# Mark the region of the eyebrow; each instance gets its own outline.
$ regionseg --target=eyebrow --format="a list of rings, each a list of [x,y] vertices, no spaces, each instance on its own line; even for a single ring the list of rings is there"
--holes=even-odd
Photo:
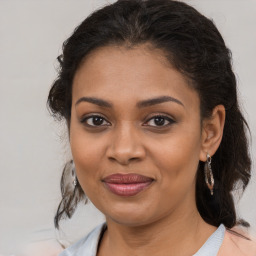
[[[83,97],[79,99],[78,99],[76,103],[74,104],[77,105],[82,102],[87,102],[95,104],[99,106],[104,107],[111,108],[113,105],[110,103],[104,100],[98,98],[90,97]]]
[[[174,102],[178,104],[183,106],[184,107],[183,103],[177,99],[170,96],[162,96],[154,98],[141,101],[136,104],[137,107],[140,108],[151,106],[156,104],[160,104],[166,102]]]
[[[180,101],[177,99],[170,96],[162,96],[154,98],[153,98],[141,101],[136,104],[137,107],[140,108],[146,107],[154,105],[159,104],[166,102],[174,102],[184,107],[184,104]],[[113,107],[113,104],[109,102],[102,99],[97,98],[93,97],[83,97],[79,99],[78,99],[75,105],[77,105],[82,102],[88,102],[102,107],[111,108]]]

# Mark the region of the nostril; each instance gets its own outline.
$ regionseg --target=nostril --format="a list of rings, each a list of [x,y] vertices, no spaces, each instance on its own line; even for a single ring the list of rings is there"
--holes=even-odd
[[[130,157],[123,157],[125,156],[121,157],[120,156],[112,157],[114,156],[109,156],[108,159],[112,162],[117,162],[122,165],[127,165],[131,162],[136,161],[141,159],[138,157],[134,157],[128,158]]]
[[[136,157],[134,157],[130,159],[130,161],[134,160],[138,160],[140,158]]]
[[[115,161],[115,158],[113,157],[108,157],[109,160],[114,161]]]

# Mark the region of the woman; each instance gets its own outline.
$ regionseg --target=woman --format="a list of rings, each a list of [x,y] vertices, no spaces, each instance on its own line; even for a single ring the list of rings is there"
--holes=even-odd
[[[120,0],[93,13],[78,26],[71,37],[64,42],[63,55],[59,57],[60,65],[59,77],[54,83],[49,94],[48,103],[54,116],[66,119],[73,159],[64,168],[61,185],[63,197],[55,218],[57,228],[62,217],[71,217],[78,203],[89,199],[106,217],[106,222],[77,243],[64,251],[60,256],[79,255],[105,256],[112,255],[198,255],[256,255],[255,243],[245,236],[229,230],[238,224],[248,225],[245,221],[237,219],[231,190],[239,183],[245,188],[249,182],[251,162],[248,152],[246,133],[247,124],[239,108],[236,89],[236,81],[231,65],[231,55],[220,34],[212,22],[187,4],[169,0]]]

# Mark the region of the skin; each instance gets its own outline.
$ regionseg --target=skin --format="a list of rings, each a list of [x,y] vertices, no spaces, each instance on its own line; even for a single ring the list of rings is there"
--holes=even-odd
[[[193,255],[217,228],[204,222],[197,210],[195,199],[195,185],[198,161],[206,161],[206,152],[213,156],[221,141],[225,117],[224,107],[220,105],[215,107],[211,118],[201,122],[200,115],[200,100],[198,94],[188,83],[185,77],[173,68],[166,60],[160,50],[153,49],[148,45],[141,45],[131,49],[115,46],[108,46],[94,50],[81,64],[74,77],[72,93],[72,104],[70,128],[70,143],[78,180],[85,193],[96,207],[105,215],[108,228],[104,235],[97,254],[101,256],[130,255],[163,255]],[[153,183],[147,188],[135,196],[127,197],[118,196],[109,191],[102,182],[102,178],[115,173],[137,173],[154,179]],[[142,107],[137,106],[139,102],[161,96],[169,96],[175,100]],[[80,99],[84,97],[91,97],[103,100],[109,103],[111,107],[98,105]],[[157,115],[164,116],[162,125],[155,119]],[[101,116],[100,122],[92,118],[92,114]]]

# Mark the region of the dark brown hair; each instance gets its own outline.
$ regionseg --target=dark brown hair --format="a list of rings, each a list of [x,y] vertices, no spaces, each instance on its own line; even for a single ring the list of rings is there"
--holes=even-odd
[[[77,69],[83,60],[92,50],[109,45],[118,45],[130,47],[145,43],[149,43],[155,48],[163,51],[169,63],[191,81],[190,85],[197,91],[200,97],[201,119],[210,117],[215,106],[220,104],[224,105],[226,112],[226,118],[222,141],[212,161],[212,167],[215,180],[214,196],[211,196],[204,181],[203,168],[203,162],[199,162],[196,186],[196,197],[197,207],[204,220],[210,224],[217,226],[222,223],[229,228],[242,221],[237,220],[233,197],[231,192],[239,183],[244,190],[250,179],[250,172],[251,162],[248,151],[248,143],[246,135],[247,124],[240,110],[237,97],[237,88],[236,79],[231,66],[231,52],[226,46],[222,37],[212,21],[201,14],[191,6],[181,2],[169,0],[120,0],[95,11],[80,24],[69,38],[63,43],[63,54],[58,57],[60,65],[58,77],[53,84],[48,97],[48,104],[53,115],[59,119],[64,118],[69,126],[71,114],[72,82]],[[55,217],[55,224],[57,228],[61,217],[71,216],[78,203],[86,198],[79,184],[71,192],[65,179],[66,172],[70,169],[65,166],[61,183],[62,193],[62,199]]]

